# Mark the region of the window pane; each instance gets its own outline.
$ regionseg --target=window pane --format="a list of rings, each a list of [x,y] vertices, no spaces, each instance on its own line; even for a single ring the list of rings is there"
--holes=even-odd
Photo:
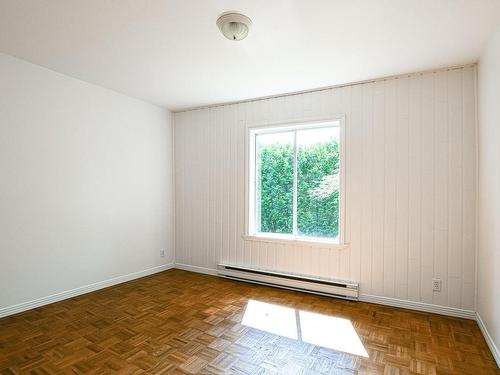
[[[339,127],[334,127],[316,129],[302,130],[297,131],[298,163],[298,178],[297,227],[299,236],[337,238],[339,233],[339,171],[340,167],[339,156]]]
[[[292,234],[293,226],[293,192],[294,132],[281,132],[283,133],[265,134],[260,134],[256,136],[256,169],[257,185],[256,187],[257,199],[256,205],[257,209],[257,231],[260,232]]]

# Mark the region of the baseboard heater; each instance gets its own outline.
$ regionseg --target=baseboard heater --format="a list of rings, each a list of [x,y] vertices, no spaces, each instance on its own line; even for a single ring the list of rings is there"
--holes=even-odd
[[[235,280],[248,282],[287,289],[310,293],[352,300],[358,300],[358,283],[342,281],[318,277],[318,278],[308,276],[270,271],[225,264],[219,264],[217,272],[218,276]]]

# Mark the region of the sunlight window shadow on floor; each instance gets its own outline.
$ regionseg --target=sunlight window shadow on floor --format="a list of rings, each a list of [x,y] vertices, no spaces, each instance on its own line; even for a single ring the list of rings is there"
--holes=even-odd
[[[242,324],[260,330],[281,336],[293,339],[298,340],[296,313],[295,309],[277,305],[254,300],[249,300],[242,320]]]
[[[249,300],[241,323],[246,326],[313,345],[344,352],[368,358],[368,354],[350,320],[342,318],[304,311],[265,302],[254,300]]]

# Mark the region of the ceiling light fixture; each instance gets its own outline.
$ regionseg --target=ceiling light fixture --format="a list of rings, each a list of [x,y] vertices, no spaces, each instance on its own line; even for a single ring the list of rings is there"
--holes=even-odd
[[[221,14],[217,20],[216,23],[222,33],[226,38],[230,40],[237,41],[244,39],[248,35],[252,22],[248,17],[242,14],[234,12],[226,12]]]

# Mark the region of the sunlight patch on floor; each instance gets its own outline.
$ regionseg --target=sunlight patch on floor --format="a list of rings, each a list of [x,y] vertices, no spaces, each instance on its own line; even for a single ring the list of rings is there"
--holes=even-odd
[[[302,341],[308,343],[365,357],[369,357],[365,349],[350,320],[321,314],[303,311],[299,311],[301,334]]]
[[[355,329],[350,320],[342,318],[304,311],[278,305],[255,300],[249,300],[241,324],[257,329],[307,343],[364,357],[369,357]]]
[[[294,309],[286,307],[249,299],[242,322],[242,324],[247,326],[278,335],[297,340],[298,338],[297,331],[296,314]]]

